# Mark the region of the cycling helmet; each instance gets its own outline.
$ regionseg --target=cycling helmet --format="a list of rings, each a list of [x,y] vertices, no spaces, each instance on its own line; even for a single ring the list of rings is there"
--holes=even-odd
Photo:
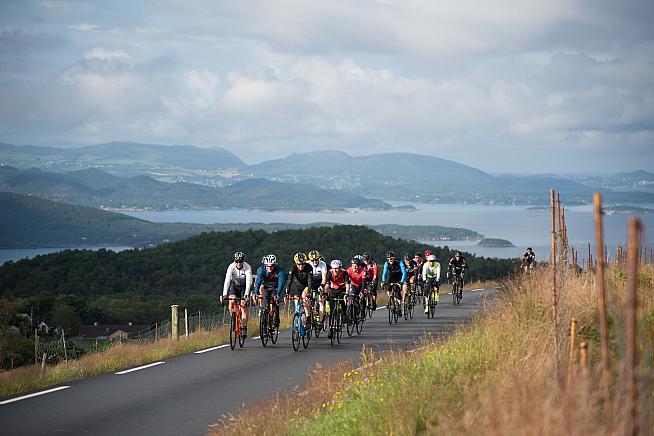
[[[330,264],[331,268],[340,268],[342,267],[342,263],[341,260],[337,259],[333,260],[332,260]]]
[[[533,250],[531,249],[533,248],[529,247],[528,246],[527,251],[531,251],[530,252]]]
[[[457,256],[460,257],[461,255],[460,251],[456,251],[454,255],[456,258]]]
[[[362,256],[358,255],[354,256],[351,262],[352,264],[356,264],[360,266],[363,266],[365,263]]]
[[[369,261],[371,258],[371,256],[367,253],[363,253],[362,257],[364,261]]]
[[[244,253],[240,251],[238,251],[233,254],[233,258],[235,262],[242,261],[244,260]]]
[[[415,252],[414,255],[414,257],[418,257],[418,258],[422,257],[422,254],[419,252]]]
[[[436,261],[436,256],[434,255],[430,255],[427,257],[427,261]]]
[[[302,252],[299,252],[295,254],[293,259],[296,264],[302,264],[306,263],[307,259],[307,258],[306,254]]]
[[[262,260],[262,263],[266,266],[272,266],[276,264],[277,262],[276,256],[272,254],[267,254],[269,255],[264,256]]]
[[[322,257],[321,256],[318,250],[311,250],[308,254],[308,259],[311,260],[318,260]]]
[[[395,258],[395,252],[393,251],[389,251],[386,253],[386,257],[387,259],[390,258]]]
[[[411,254],[407,252],[403,254],[403,259],[406,260],[411,260],[412,258]]]
[[[431,255],[431,251],[428,249],[426,249],[424,253],[425,255],[425,257],[427,257]]]

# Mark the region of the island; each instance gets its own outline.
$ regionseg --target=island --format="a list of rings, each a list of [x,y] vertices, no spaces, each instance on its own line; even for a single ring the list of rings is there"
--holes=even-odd
[[[504,248],[515,247],[510,241],[502,239],[492,238],[486,238],[481,240],[477,245],[481,247]]]

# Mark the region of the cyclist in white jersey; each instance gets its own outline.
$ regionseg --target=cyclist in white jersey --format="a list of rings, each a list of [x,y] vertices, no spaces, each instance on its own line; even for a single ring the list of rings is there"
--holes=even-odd
[[[435,297],[437,303],[439,300],[439,291],[440,269],[440,263],[436,261],[436,255],[430,255],[426,257],[428,261],[424,263],[422,269],[422,279],[425,284],[426,288],[430,292],[424,292],[424,301],[425,313],[428,313],[428,300],[431,289],[435,284],[437,291]]]
[[[224,282],[223,291],[221,298],[221,303],[229,295],[230,300],[238,297],[240,300],[242,325],[241,330],[242,334],[247,338],[247,326],[248,312],[246,307],[246,303],[250,293],[253,281],[252,270],[249,264],[244,261],[244,255],[241,251],[234,253],[234,261],[229,266],[227,270]],[[230,309],[232,303],[230,302]]]
[[[324,297],[323,292],[325,287],[328,268],[325,262],[321,258],[320,253],[316,250],[311,250],[307,255],[313,269],[312,286],[311,291],[319,301],[319,305],[320,319],[323,319],[324,307]]]

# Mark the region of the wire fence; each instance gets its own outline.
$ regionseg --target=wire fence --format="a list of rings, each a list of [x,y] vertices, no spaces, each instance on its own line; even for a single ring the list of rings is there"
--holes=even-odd
[[[171,338],[173,334],[172,321],[169,319],[150,326],[145,329],[135,332],[126,332],[119,330],[114,331],[110,337],[94,338],[67,338],[64,331],[59,338],[50,340],[36,339],[35,344],[35,362],[42,362],[45,357],[47,363],[55,363],[61,361],[78,358],[87,353],[105,350],[117,344],[151,342]],[[219,311],[211,313],[200,312],[189,313],[187,318],[183,309],[178,319],[177,331],[180,337],[200,331],[212,331],[229,324],[229,308],[223,307]],[[250,316],[257,314],[257,308],[250,307]]]

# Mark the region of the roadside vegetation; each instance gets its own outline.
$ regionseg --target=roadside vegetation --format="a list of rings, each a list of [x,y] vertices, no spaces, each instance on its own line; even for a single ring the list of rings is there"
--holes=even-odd
[[[54,365],[29,365],[0,373],[0,398],[16,394],[109,372],[117,371],[151,363],[174,356],[201,350],[229,342],[229,330],[227,325],[211,330],[203,330],[189,334],[188,339],[181,335],[178,341],[168,338],[150,342],[137,342],[119,343],[95,353],[88,353],[78,359],[58,363]],[[248,341],[246,347],[253,341],[260,346],[258,339],[251,339],[259,334],[259,325],[257,317],[251,317],[248,323]],[[284,310],[280,314],[280,329],[287,328],[290,324],[289,318]]]
[[[309,429],[312,434],[475,434],[480,432],[493,435],[516,434],[604,434],[608,419],[619,434],[625,429],[627,417],[625,386],[622,369],[625,345],[624,330],[626,299],[626,273],[621,266],[612,266],[608,272],[608,301],[612,403],[606,403],[602,397],[595,280],[593,273],[568,269],[560,273],[559,330],[553,329],[551,271],[542,269],[504,281],[498,288],[498,295],[488,312],[449,338],[438,340],[428,338],[413,352],[388,353],[380,358],[363,350],[361,368],[343,365],[327,369],[313,368],[306,387],[251,406],[213,426],[210,430],[213,434],[303,434]],[[638,344],[640,360],[638,378],[640,429],[654,429],[654,265],[644,265],[639,274]],[[578,322],[577,343],[570,354],[567,328],[573,316]],[[587,353],[578,348],[579,340],[588,344]]]

